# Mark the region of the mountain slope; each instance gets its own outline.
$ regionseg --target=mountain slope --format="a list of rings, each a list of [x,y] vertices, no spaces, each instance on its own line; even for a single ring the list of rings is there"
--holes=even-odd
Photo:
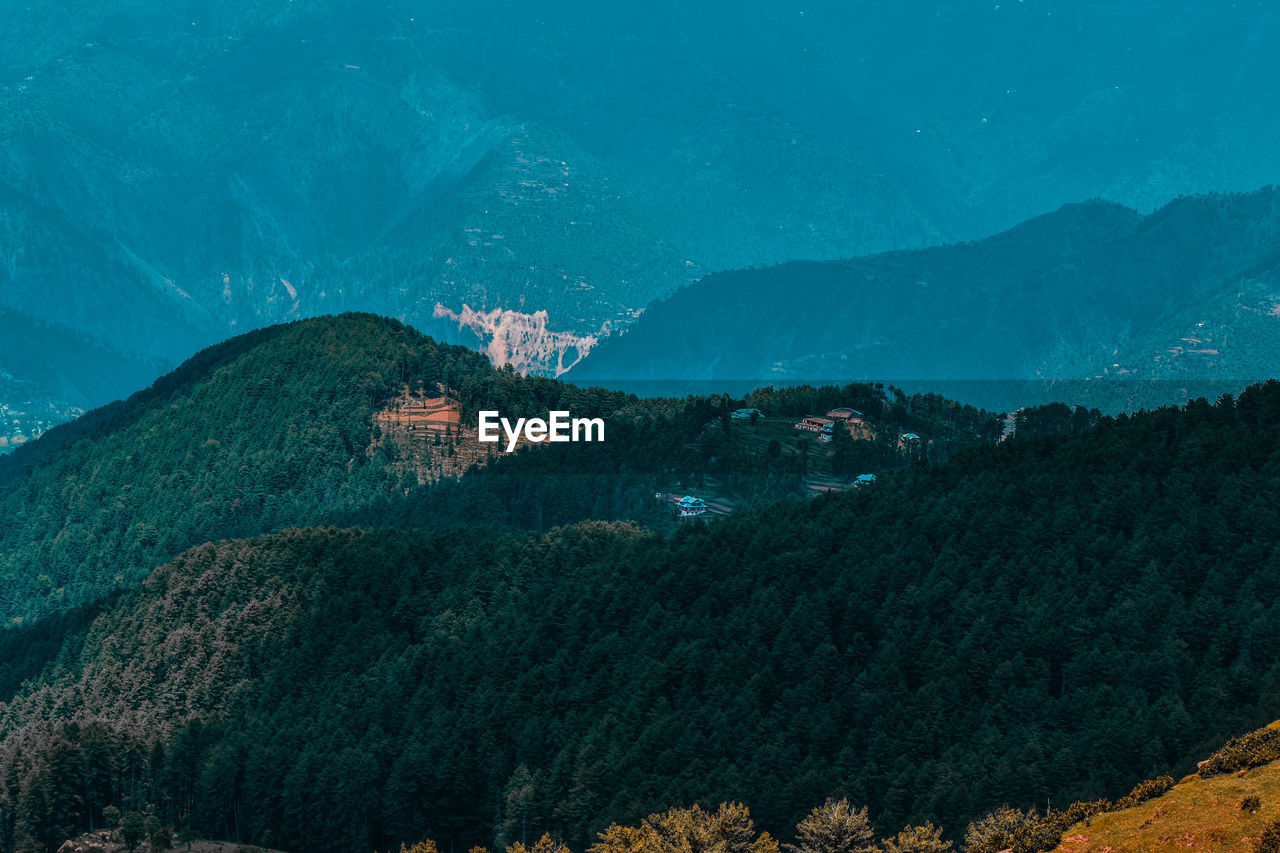
[[[1186,777],[1168,792],[1132,808],[1098,815],[1069,829],[1054,853],[1162,853],[1186,850],[1214,851],[1218,853],[1257,853],[1260,837],[1270,829],[1269,838],[1280,838],[1280,766],[1273,746],[1255,758],[1242,761],[1231,755],[1234,744],[1268,740],[1274,743],[1279,723],[1272,723],[1268,728],[1237,739],[1202,763],[1200,772]],[[1224,761],[1227,756],[1238,760]]]
[[[0,454],[52,426],[70,419],[97,404],[126,397],[134,391],[149,384],[166,365],[162,362],[137,359],[100,345],[85,335],[11,311],[0,309]]]
[[[354,512],[391,495],[403,495],[431,477],[413,472],[440,456],[450,463],[430,470],[459,474],[468,466],[452,461],[463,451],[475,462],[473,415],[480,403],[526,416],[571,404],[578,416],[595,417],[623,407],[626,398],[614,392],[586,392],[497,370],[483,355],[468,349],[440,345],[395,321],[363,314],[306,320],[249,333],[201,352],[146,390],[59,427],[0,460],[0,577],[3,581],[0,611],[7,620],[44,613],[98,596],[118,584],[131,585],[164,560],[199,542],[268,531]],[[443,386],[460,426],[434,441],[398,442],[381,438],[374,414],[402,393],[438,397]],[[440,518],[461,520],[447,511]]]
[[[388,477],[381,465],[365,464],[374,393],[390,380],[384,371],[405,348],[410,333],[377,321],[355,319],[272,329],[206,351],[144,392],[54,431],[5,460],[0,477],[4,481],[2,547],[6,615],[27,613],[33,599],[55,606],[64,598],[73,603],[112,583],[130,579],[194,543],[241,530],[258,530],[313,516],[324,501],[345,502]],[[281,373],[291,376],[288,387],[275,384]],[[297,359],[279,370],[275,357]]]
[[[0,713],[0,829],[43,839],[88,826],[108,801],[153,802],[173,823],[297,850],[380,849],[427,835],[459,845],[494,841],[495,823],[519,817],[533,834],[551,829],[579,846],[610,821],[631,821],[672,805],[735,799],[758,804],[761,827],[779,831],[830,794],[868,803],[881,827],[929,819],[955,830],[1001,801],[1021,806],[1122,795],[1137,778],[1192,770],[1191,761],[1220,743],[1211,733],[1245,730],[1269,718],[1280,699],[1276,480],[1280,473],[1280,385],[1271,383],[1229,400],[1103,421],[1081,436],[1006,441],[958,454],[945,464],[884,475],[870,488],[688,526],[665,538],[626,524],[591,522],[536,535],[479,530],[436,532],[313,530],[199,546],[102,607],[93,623],[68,616],[66,645],[53,649],[40,623],[0,636],[0,642],[41,649],[7,677],[25,682]],[[60,807],[39,798],[62,790]]]
[[[810,257],[838,257],[980,237],[1070,200],[1102,196],[1146,211],[1181,193],[1247,189],[1275,179],[1272,153],[1280,142],[1273,43],[1280,17],[1264,5],[1222,8],[1148,1],[1125,6],[1045,0],[1030,4],[936,6],[929,15],[896,4],[819,2],[797,10],[766,3],[650,4],[640,13],[576,1],[554,6],[501,1],[385,4],[374,14],[351,0],[286,5],[250,0],[173,6],[130,0],[107,8],[79,2],[59,16],[15,7],[0,53],[0,306],[67,327],[132,358],[175,363],[232,332],[315,314],[361,309],[396,316],[441,338],[486,346],[524,368],[553,373],[651,301],[705,271]],[[438,305],[465,320],[434,323]]]
[[[201,352],[144,391],[52,430],[0,461],[0,616],[9,621],[53,612],[137,581],[161,562],[202,541],[251,535],[301,524],[337,523],[437,528],[460,524],[538,530],[589,518],[628,519],[660,528],[672,525],[669,506],[652,498],[656,490],[700,488],[712,481],[736,502],[761,502],[801,492],[804,473],[821,469],[844,479],[827,484],[847,487],[851,474],[944,459],[961,447],[995,440],[997,416],[935,396],[892,396],[875,385],[756,391],[748,396],[646,400],[499,369],[475,350],[440,344],[395,320],[350,314],[302,321],[248,333]],[[513,421],[559,410],[605,422],[606,441],[533,445],[524,438],[510,456],[477,439],[477,412],[494,409]],[[838,461],[807,460],[827,449],[815,439],[796,442],[794,420],[839,405],[858,405],[880,441],[840,442]],[[770,434],[787,440],[788,451],[771,454],[752,424],[730,432],[728,412],[745,404],[767,410]],[[897,436],[913,430],[925,436],[920,448],[898,448]]]
[[[575,380],[875,377],[913,380],[1144,379],[1186,378],[1244,380],[1261,378],[1280,368],[1280,325],[1272,327],[1280,232],[1280,193],[1268,187],[1252,194],[1183,198],[1146,217],[1104,201],[1073,205],[978,242],[823,263],[801,263],[712,275],[652,306],[633,327],[601,344],[572,374]],[[1169,353],[1201,320],[1217,319],[1217,337],[1226,340],[1210,362],[1194,352]],[[1234,327],[1243,313],[1255,327],[1237,352]]]
[[[548,311],[554,330],[588,339],[690,275],[600,163],[555,129],[495,111],[423,59],[424,43],[405,41],[399,20],[372,19],[343,2],[280,12],[247,2],[175,14],[154,14],[143,3],[127,4],[109,16],[84,8],[77,26],[45,31],[57,51],[2,91],[7,148],[0,160],[0,233],[6,246],[0,304],[49,322],[60,323],[136,356],[176,361],[231,332],[353,307],[392,314],[443,333],[450,325],[432,322],[438,302],[450,309]],[[559,353],[520,352],[534,369],[553,370]],[[36,41],[12,54],[15,63],[38,51]],[[485,329],[459,336],[488,343]]]

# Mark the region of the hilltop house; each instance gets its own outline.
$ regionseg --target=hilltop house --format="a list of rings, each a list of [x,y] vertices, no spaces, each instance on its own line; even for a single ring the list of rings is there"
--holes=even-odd
[[[844,407],[840,407],[831,410],[827,412],[827,417],[834,420],[855,421],[860,421],[862,417],[862,413],[855,409]]]
[[[749,419],[754,416],[758,418],[764,418],[763,412],[756,408],[739,408],[730,413],[730,417],[734,419]]]
[[[897,444],[897,449],[900,451],[915,450],[921,447],[922,441],[920,436],[913,432],[900,434]]]
[[[795,424],[794,428],[798,430],[813,432],[830,436],[833,432],[833,427],[834,421],[829,418],[810,416],[804,418]]]
[[[704,500],[690,495],[686,495],[679,500],[676,505],[678,510],[679,517],[683,518],[696,517],[705,514],[710,510]]]
[[[855,479],[854,484],[856,486],[864,486],[875,482],[876,476],[870,473],[859,474]]]

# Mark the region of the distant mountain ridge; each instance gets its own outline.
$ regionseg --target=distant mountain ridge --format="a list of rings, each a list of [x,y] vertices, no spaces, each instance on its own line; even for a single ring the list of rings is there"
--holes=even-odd
[[[574,381],[595,382],[616,380],[876,378],[887,380],[1109,380],[1211,378],[1247,381],[1280,373],[1280,192],[1270,187],[1252,193],[1181,198],[1147,216],[1109,202],[1072,204],[984,240],[828,262],[807,262],[713,274],[652,305],[632,327],[605,340],[569,375]]]
[[[430,9],[395,0],[374,12],[353,0],[289,4],[197,1],[178,7],[130,0],[107,7],[79,3],[60,16],[15,6],[0,50],[0,307],[90,336],[82,361],[104,346],[136,361],[169,366],[234,332],[306,316],[360,309],[397,317],[443,340],[488,348],[534,372],[553,372],[659,297],[711,270],[816,257],[842,257],[981,237],[1066,201],[1101,196],[1146,210],[1180,193],[1253,188],[1272,179],[1280,134],[1276,11],[1263,5],[1227,7],[1145,1],[1125,5],[1057,0],[992,5],[936,4],[927,15],[901,4],[813,2],[800,9],[765,2],[684,4],[663,0],[638,10],[594,4],[448,0]]]
[[[0,453],[9,450],[52,426],[75,417],[104,399],[122,398],[147,385],[167,366],[165,362],[130,356],[104,345],[85,334],[0,307]]]

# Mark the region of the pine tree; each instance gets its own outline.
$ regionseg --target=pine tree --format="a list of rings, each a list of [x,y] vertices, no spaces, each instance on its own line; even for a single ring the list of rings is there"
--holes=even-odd
[[[527,829],[530,813],[533,809],[537,788],[536,776],[522,763],[515,770],[507,783],[501,837],[502,841],[513,840],[517,837],[521,843],[527,843]]]
[[[133,851],[146,836],[146,820],[142,813],[132,810],[125,813],[122,820],[120,831],[127,849]]]

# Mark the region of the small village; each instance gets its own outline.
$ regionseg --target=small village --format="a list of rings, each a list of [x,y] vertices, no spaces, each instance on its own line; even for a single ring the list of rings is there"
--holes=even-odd
[[[707,424],[708,431],[723,430],[725,420],[731,425],[733,443],[741,453],[764,460],[788,459],[803,472],[798,481],[802,495],[865,488],[877,482],[875,470],[839,471],[834,463],[838,430],[852,442],[876,442],[879,435],[863,412],[850,407],[836,407],[820,415],[803,416],[767,415],[758,408],[738,408]],[[474,426],[462,422],[462,410],[455,391],[436,386],[418,391],[407,387],[374,412],[370,454],[389,442],[396,444],[396,462],[414,482],[424,484],[459,475],[492,459],[493,447],[479,443]],[[710,472],[668,482],[666,490],[654,492],[653,499],[669,507],[671,518],[680,521],[728,516],[759,495],[734,488]],[[906,432],[896,437],[898,451],[905,455],[924,441],[917,433]]]
[[[736,426],[735,440],[741,441],[749,452],[759,455],[799,455],[804,459],[806,471],[800,480],[804,495],[811,496],[831,491],[843,491],[868,487],[876,482],[877,474],[869,471],[836,473],[831,461],[836,452],[831,445],[837,441],[837,430],[854,442],[874,442],[880,437],[862,412],[850,407],[836,407],[821,415],[806,415],[798,419],[781,415],[770,417],[758,408],[738,408],[729,413],[728,420]],[[732,514],[740,502],[721,493],[724,485],[714,477],[706,476],[699,487],[685,491],[657,492],[654,499],[670,504],[672,516],[678,520],[707,519]],[[915,432],[902,432],[895,438],[898,452],[904,455],[920,451],[928,442]]]
[[[81,409],[68,408],[64,411],[53,409],[47,406],[45,411],[37,411],[35,406],[17,405],[0,402],[0,455],[5,454],[30,441],[35,439],[54,426],[83,414]]]

